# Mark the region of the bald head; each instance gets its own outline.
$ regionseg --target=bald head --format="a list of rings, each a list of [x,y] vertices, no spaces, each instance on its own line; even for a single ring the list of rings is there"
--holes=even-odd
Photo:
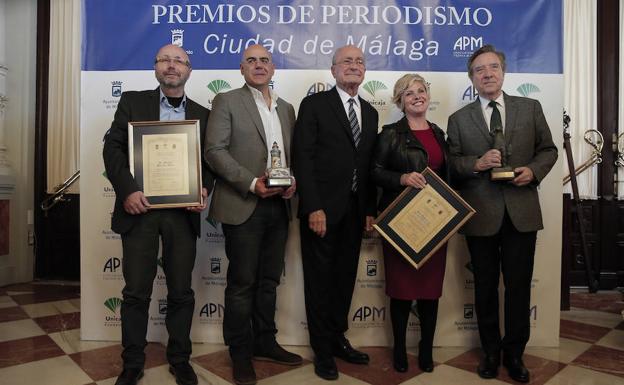
[[[169,44],[160,48],[156,56],[154,67],[156,77],[160,84],[163,93],[168,96],[177,97],[184,95],[184,86],[190,75],[191,71],[191,66],[189,58],[185,51],[177,45]]]
[[[271,54],[263,45],[251,45],[243,53],[241,60],[240,67],[241,73],[244,77],[247,84],[263,92],[268,91],[268,86],[271,80],[275,70]]]

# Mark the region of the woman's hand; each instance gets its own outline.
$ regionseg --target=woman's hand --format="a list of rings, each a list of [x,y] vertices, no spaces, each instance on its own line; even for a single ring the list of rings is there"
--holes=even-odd
[[[402,174],[400,180],[400,184],[403,186],[409,186],[421,189],[425,187],[426,183],[426,179],[422,174],[415,172],[410,173]]]

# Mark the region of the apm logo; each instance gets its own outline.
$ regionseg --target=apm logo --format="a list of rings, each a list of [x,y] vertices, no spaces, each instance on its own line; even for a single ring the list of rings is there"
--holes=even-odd
[[[207,303],[200,309],[199,318],[222,318],[224,311],[224,305],[215,303]]]
[[[210,264],[210,272],[213,274],[219,274],[221,271],[221,258],[215,257],[211,258],[210,259],[211,263]]]
[[[103,272],[107,272],[114,273],[121,265],[121,259],[116,257],[111,257],[106,261],[104,265]]]
[[[206,87],[216,95],[221,92],[232,88],[230,84],[226,81],[224,80],[219,79],[211,81]]]
[[[535,85],[531,83],[525,83],[523,84],[522,84],[516,89],[522,96],[527,97],[531,94],[536,92],[540,92],[541,90]]]
[[[537,311],[537,305],[534,305],[534,306],[530,308],[530,319],[533,319],[531,320],[536,321],[538,316]]]
[[[371,260],[367,260],[366,263],[366,272],[367,276],[376,276],[377,274],[377,270],[378,260],[373,259]]]
[[[352,318],[352,322],[366,322],[385,321],[386,313],[386,308],[384,307],[379,308],[372,306],[362,306],[356,310]]]
[[[316,82],[309,87],[307,92],[307,96],[320,92],[326,91],[331,89],[334,86],[330,83]]]
[[[120,308],[122,303],[122,299],[117,297],[112,297],[108,299],[104,302],[104,306],[108,309],[114,314],[119,315],[118,311]]]
[[[182,29],[173,29],[175,30],[171,30],[171,44],[181,47],[183,46],[183,40],[184,30]]]
[[[477,37],[477,38],[470,36],[459,36],[456,40],[453,46],[454,54],[456,56],[464,56],[464,53],[468,53],[471,55],[473,51],[483,46],[483,37]]]
[[[383,82],[375,80],[371,80],[364,84],[363,89],[364,89],[374,97],[375,97],[375,93],[380,90],[386,90],[388,89],[386,85]]]
[[[461,102],[471,102],[475,101],[478,96],[478,92],[474,86],[471,85],[466,88],[461,96]]]
[[[474,316],[474,304],[464,304],[464,319],[472,319]]]
[[[111,93],[112,97],[120,97],[122,93],[122,82],[120,81],[112,81],[111,84]]]

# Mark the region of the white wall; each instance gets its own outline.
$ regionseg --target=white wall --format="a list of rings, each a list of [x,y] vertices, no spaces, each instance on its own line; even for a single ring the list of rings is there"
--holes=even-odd
[[[10,0],[0,0],[4,8],[4,29],[0,29],[0,39],[4,40],[6,56],[3,63],[8,69],[6,84],[6,95],[9,99],[6,109],[5,122],[5,144],[8,149],[8,155],[16,180],[16,185],[10,206],[10,247],[8,255],[0,257],[0,286],[12,283],[29,281],[33,279],[34,267],[33,247],[28,245],[28,230],[32,228],[32,224],[28,225],[27,216],[29,210],[33,210],[35,119],[36,77],[36,27],[37,7],[35,0],[20,1]]]

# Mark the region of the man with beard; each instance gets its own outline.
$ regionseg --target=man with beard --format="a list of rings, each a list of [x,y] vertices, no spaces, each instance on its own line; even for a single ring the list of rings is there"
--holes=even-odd
[[[115,190],[116,196],[111,229],[121,235],[123,255],[122,269],[125,283],[121,308],[123,370],[115,385],[135,385],[143,375],[149,307],[153,284],[157,269],[157,259],[160,241],[162,241],[162,258],[167,287],[167,304],[166,325],[169,336],[166,353],[170,371],[180,385],[197,385],[197,377],[189,362],[191,351],[190,331],[194,307],[194,293],[191,287],[192,272],[196,254],[196,240],[200,233],[200,213],[206,206],[206,199],[212,184],[212,177],[205,162],[202,162],[202,204],[196,207],[150,210],[150,203],[138,186],[129,169],[128,146],[128,121],[164,121],[194,119],[200,120],[201,138],[203,138],[209,111],[186,96],[184,89],[191,72],[191,64],[185,51],[176,45],[165,45],[158,51],[154,64],[155,75],[160,85],[154,90],[124,92],[121,97],[110,130],[106,133],[103,154],[107,177]]]

